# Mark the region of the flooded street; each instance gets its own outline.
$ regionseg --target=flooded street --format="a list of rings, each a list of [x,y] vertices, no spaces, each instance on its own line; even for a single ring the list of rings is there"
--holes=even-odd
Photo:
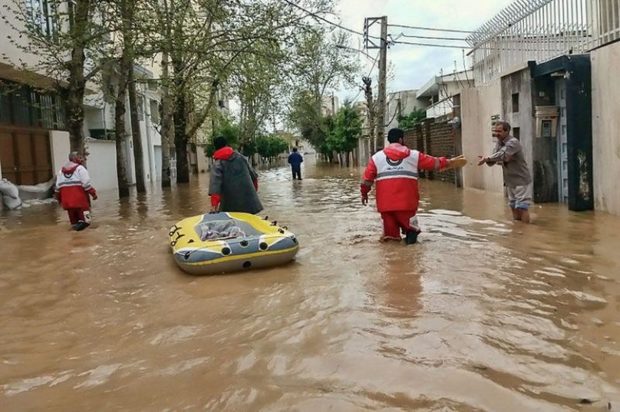
[[[287,167],[262,171],[258,188],[268,216],[297,234],[301,248],[294,263],[283,267],[222,276],[197,277],[184,274],[173,262],[167,242],[169,227],[182,218],[205,212],[210,207],[205,175],[190,185],[163,192],[159,189],[119,205],[114,193],[102,193],[93,210],[94,229],[72,233],[63,210],[54,205],[40,205],[0,215],[0,411],[160,410],[269,411],[450,410],[531,411],[619,409],[620,398],[620,218],[600,213],[573,213],[556,204],[533,208],[534,225],[512,224],[502,196],[470,190],[464,191],[444,183],[422,180],[421,243],[411,246],[378,243],[382,223],[374,208],[374,189],[369,207],[359,201],[359,170],[307,164],[301,181],[292,182]]]

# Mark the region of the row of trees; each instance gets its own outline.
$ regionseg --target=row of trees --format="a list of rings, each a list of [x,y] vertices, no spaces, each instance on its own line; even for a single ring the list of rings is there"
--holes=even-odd
[[[252,140],[247,140],[243,138],[241,125],[228,118],[224,118],[214,132],[205,147],[205,154],[211,158],[215,150],[213,143],[213,139],[217,136],[221,136],[225,137],[229,145],[238,149],[245,156],[251,157],[257,154],[266,161],[270,161],[274,159],[279,155],[285,152],[289,149],[289,142],[280,136],[273,134],[259,134]]]
[[[348,42],[347,36],[310,18],[311,14],[324,15],[333,12],[334,0],[296,0],[301,9],[284,4],[279,0],[78,0],[68,2],[64,0],[28,1],[14,0],[13,4],[0,11],[2,19],[12,30],[9,40],[27,54],[38,57],[34,63],[14,62],[20,68],[40,73],[57,80],[51,87],[63,97],[72,150],[82,150],[84,143],[84,98],[89,90],[104,90],[103,98],[114,103],[118,178],[121,197],[129,193],[124,166],[125,118],[127,99],[131,116],[135,162],[142,164],[136,100],[136,84],[147,79],[135,78],[135,64],[154,65],[160,68],[160,76],[154,80],[161,91],[162,185],[169,185],[169,149],[174,146],[177,162],[177,182],[182,183],[189,181],[188,144],[196,142],[198,134],[209,135],[209,129],[218,123],[217,96],[230,95],[239,102],[239,144],[246,147],[262,142],[267,130],[285,121],[301,130],[305,137],[326,132],[321,113],[321,102],[327,91],[342,83],[351,83],[357,71],[356,59],[342,49]],[[136,167],[138,191],[145,190],[141,167]],[[271,148],[273,141],[264,145]]]

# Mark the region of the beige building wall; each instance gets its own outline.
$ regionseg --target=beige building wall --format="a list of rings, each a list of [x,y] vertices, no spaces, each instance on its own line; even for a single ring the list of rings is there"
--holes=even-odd
[[[50,144],[52,159],[52,164],[53,170],[51,171],[55,174],[59,172],[60,170],[68,160],[68,156],[70,152],[70,140],[69,133],[65,131],[60,131],[54,130],[50,132]]]
[[[93,186],[98,190],[114,190],[118,189],[117,171],[116,164],[116,149],[115,142],[110,140],[100,140],[87,138],[85,142],[86,148],[90,154],[87,160],[86,165],[90,175]]]
[[[25,35],[20,37],[20,34],[7,25],[3,23],[3,38],[0,42],[0,77],[11,80],[41,87],[52,87],[53,83],[50,79],[49,74],[39,67],[40,62],[43,57],[41,54],[25,52],[23,48],[16,45],[14,41],[18,41],[23,45],[27,45],[27,40]],[[25,6],[27,2],[16,2],[12,0],[0,0],[0,16],[6,17],[19,31],[25,26],[16,19],[13,11],[17,5],[22,4]],[[13,41],[10,41],[6,35],[10,35]]]
[[[463,169],[463,187],[468,188],[474,188],[497,192],[503,192],[503,180],[501,168],[497,166],[489,167],[485,165],[477,166],[478,156],[490,154],[495,146],[495,142],[492,136],[491,127],[492,122],[491,117],[495,115],[500,115],[502,111],[501,90],[500,80],[496,80],[488,85],[476,88],[465,89],[461,91],[461,120],[463,153],[470,163]]]
[[[620,215],[620,191],[617,187],[620,176],[620,85],[617,78],[618,72],[612,68],[620,67],[620,43],[617,42],[591,52],[592,77],[592,121],[593,143],[593,173],[595,204],[595,209],[605,211],[613,214]]]

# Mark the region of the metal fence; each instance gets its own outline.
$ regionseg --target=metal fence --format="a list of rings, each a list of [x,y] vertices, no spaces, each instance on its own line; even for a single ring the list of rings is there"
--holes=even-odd
[[[528,60],[534,60],[540,63],[562,55],[585,53],[613,41],[620,39],[620,19],[619,12],[620,0],[516,0],[467,38],[468,43],[472,46],[474,77],[477,84],[486,83],[525,64]]]

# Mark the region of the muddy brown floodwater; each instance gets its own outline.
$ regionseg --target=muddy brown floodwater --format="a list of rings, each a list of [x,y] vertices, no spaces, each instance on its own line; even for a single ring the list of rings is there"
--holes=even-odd
[[[185,187],[151,193],[119,204],[114,193],[103,193],[94,208],[95,228],[78,233],[69,231],[65,215],[56,205],[42,205],[0,214],[0,411],[173,410],[255,411],[466,410],[509,411],[618,410],[620,397],[620,218],[600,213],[574,213],[557,204],[534,208],[535,225],[512,224],[501,196],[471,190],[463,191],[441,182],[421,181],[423,202],[420,219],[424,232],[418,245],[380,244],[380,215],[359,203],[359,170],[306,164],[303,181],[291,181],[288,168],[275,168],[261,172],[260,194],[268,215],[297,234],[301,247],[296,261],[286,267],[215,277],[192,277],[178,270],[167,247],[167,231],[177,220],[205,211],[209,203],[205,176]]]

